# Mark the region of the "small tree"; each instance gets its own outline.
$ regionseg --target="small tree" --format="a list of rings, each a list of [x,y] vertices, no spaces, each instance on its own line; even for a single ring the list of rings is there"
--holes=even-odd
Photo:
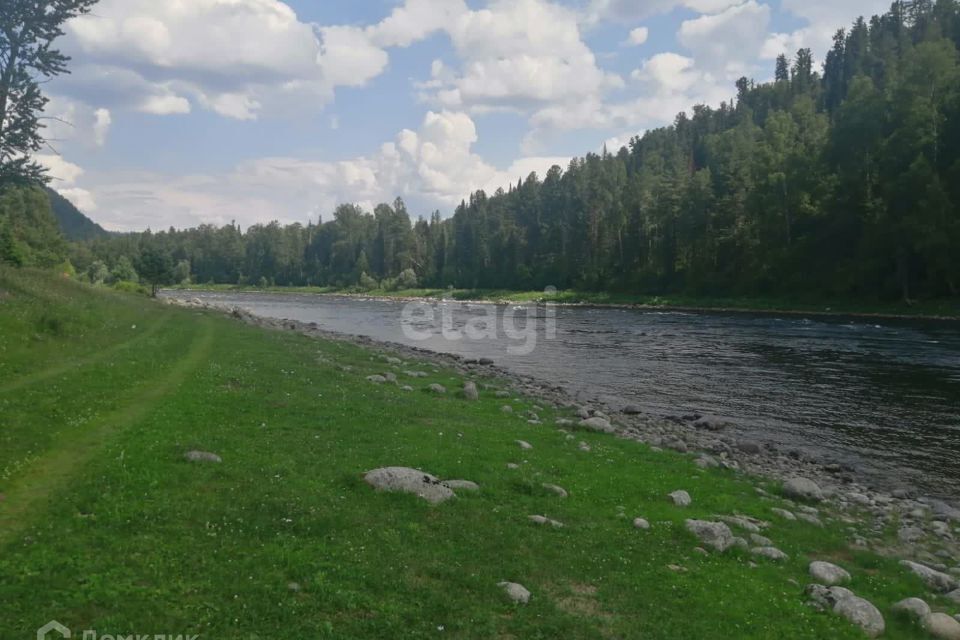
[[[110,272],[106,264],[100,260],[96,260],[88,267],[87,274],[91,284],[98,285],[103,284],[110,276]]]
[[[125,282],[133,282],[135,283],[139,281],[139,277],[130,259],[124,255],[119,258],[112,271],[112,277],[114,281]]]
[[[408,268],[400,273],[397,279],[397,286],[401,289],[415,289],[418,285],[418,278],[416,273],[412,268]]]
[[[174,269],[173,279],[175,284],[187,284],[190,282],[191,274],[191,265],[189,261],[185,259],[178,262]]]
[[[45,182],[45,169],[30,159],[30,155],[40,150],[44,144],[39,117],[48,101],[40,89],[40,82],[67,72],[66,64],[70,59],[50,45],[63,34],[62,25],[69,19],[89,12],[97,0],[1,0],[0,5],[0,188],[10,183]]]
[[[142,250],[136,268],[141,280],[151,286],[151,295],[155,297],[160,287],[171,284],[173,280],[173,265],[171,256],[166,252],[156,247],[147,247]]]

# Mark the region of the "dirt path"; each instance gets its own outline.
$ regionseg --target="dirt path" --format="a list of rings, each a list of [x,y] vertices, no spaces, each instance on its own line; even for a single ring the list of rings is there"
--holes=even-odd
[[[140,422],[166,397],[177,390],[184,382],[209,356],[214,340],[213,323],[208,319],[199,323],[190,349],[165,375],[138,387],[134,393],[124,398],[117,409],[75,430],[62,432],[55,447],[34,460],[7,488],[4,500],[0,504],[0,547],[10,542],[32,522],[32,516],[68,484],[102,449],[117,433]],[[96,362],[99,358],[93,358],[75,366]],[[129,346],[130,340],[117,347]]]

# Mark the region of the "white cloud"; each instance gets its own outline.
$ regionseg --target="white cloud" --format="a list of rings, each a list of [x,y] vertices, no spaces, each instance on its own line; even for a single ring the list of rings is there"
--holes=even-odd
[[[445,30],[449,31],[459,18],[469,12],[464,0],[407,0],[404,5],[395,9],[388,17],[378,24],[367,29],[367,33],[373,42],[382,47],[407,47],[437,31]]]
[[[84,174],[84,170],[80,166],[65,160],[61,155],[47,154],[35,154],[33,159],[48,170],[48,174],[52,181],[54,186],[72,186]]]
[[[59,194],[71,202],[82,212],[88,215],[97,211],[98,207],[96,200],[91,192],[85,189],[79,188],[60,188],[56,189]]]
[[[94,121],[92,129],[96,145],[101,147],[105,144],[108,133],[112,124],[112,116],[110,111],[105,108],[99,108],[94,111]]]
[[[542,177],[553,164],[567,166],[568,157],[532,157],[518,159],[503,171],[488,163],[472,150],[478,136],[474,122],[465,112],[429,112],[417,130],[404,130],[374,153],[342,161],[331,162],[281,157],[263,158],[242,163],[229,172],[211,175],[172,176],[139,172],[99,174],[83,180],[90,201],[99,206],[97,220],[110,229],[133,230],[159,225],[192,226],[203,222],[225,224],[234,219],[244,226],[272,219],[288,222],[303,222],[344,202],[358,202],[369,206],[401,196],[414,203],[414,211],[425,214],[436,207],[448,211],[475,189],[494,191],[536,170]],[[76,171],[70,175],[69,187],[84,172],[74,165]],[[72,195],[82,197],[78,188]]]
[[[719,13],[700,16],[682,23],[678,35],[679,42],[692,52],[698,66],[728,79],[744,75],[750,75],[766,39],[771,19],[771,8],[767,5],[758,3],[754,0],[749,0],[742,4],[730,7]]]
[[[381,73],[386,68],[388,61],[387,53],[373,44],[364,30],[354,27],[342,26],[320,28],[322,41],[320,54],[317,61],[326,81],[334,86],[362,86]]]
[[[646,27],[638,27],[630,31],[626,44],[633,46],[640,46],[647,42],[649,35],[649,29]]]
[[[832,37],[839,28],[848,28],[857,17],[864,16],[869,20],[870,16],[884,13],[890,6],[889,0],[846,0],[842,3],[831,0],[783,0],[781,9],[806,21],[808,25],[789,33],[772,33],[764,45],[762,55],[765,59],[772,59],[781,54],[791,57],[801,48],[811,48],[818,57],[823,58],[832,44]]]
[[[138,110],[148,114],[159,115],[163,115],[186,114],[191,112],[191,106],[189,101],[183,97],[171,94],[159,95],[147,96],[139,105]]]
[[[58,147],[61,143],[76,142],[87,148],[103,147],[106,142],[112,122],[111,112],[105,108],[93,108],[82,102],[54,95],[50,99],[44,110],[45,137],[52,144]]]

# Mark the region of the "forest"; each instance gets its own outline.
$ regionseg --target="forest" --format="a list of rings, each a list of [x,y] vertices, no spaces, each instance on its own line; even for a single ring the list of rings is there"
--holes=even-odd
[[[808,295],[907,300],[955,296],[960,285],[960,3],[956,0],[895,2],[887,13],[839,30],[823,65],[815,65],[810,49],[777,60],[773,81],[758,83],[741,77],[730,101],[715,107],[699,105],[677,116],[672,125],[634,137],[625,148],[588,154],[541,176],[532,174],[492,194],[476,191],[446,219],[439,212],[414,220],[401,199],[368,212],[344,203],[323,224],[257,224],[244,231],[235,225],[98,237],[72,246],[70,261],[94,281],[136,278],[139,265],[163,285],[175,282],[327,286],[364,289],[420,286],[530,290],[552,287],[655,294],[677,292],[695,295]]]

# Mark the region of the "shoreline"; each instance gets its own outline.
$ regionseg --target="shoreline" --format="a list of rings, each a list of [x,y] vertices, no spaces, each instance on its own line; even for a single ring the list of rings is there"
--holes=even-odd
[[[960,315],[933,313],[903,313],[876,311],[854,311],[826,309],[813,309],[724,305],[713,306],[705,305],[629,303],[586,301],[559,301],[543,299],[467,298],[439,297],[435,295],[388,295],[380,293],[362,293],[342,291],[326,291],[279,287],[264,289],[229,285],[223,288],[191,287],[161,289],[167,293],[217,293],[263,295],[306,295],[386,302],[435,302],[486,305],[524,305],[549,303],[562,308],[607,309],[647,312],[687,313],[700,314],[729,314],[763,316],[801,317],[806,316],[833,320],[847,319],[953,323],[960,322]]]
[[[292,331],[316,339],[345,342],[375,351],[451,369],[466,379],[473,379],[479,384],[494,380],[503,381],[511,391],[534,401],[573,411],[606,414],[615,428],[614,436],[644,444],[656,451],[667,449],[696,458],[698,465],[726,468],[744,476],[761,495],[770,495],[758,485],[766,480],[777,484],[796,477],[814,480],[827,496],[822,506],[829,508],[835,518],[862,525],[851,541],[853,548],[870,549],[891,556],[914,558],[927,563],[938,564],[946,552],[951,558],[960,559],[960,539],[949,532],[952,525],[960,534],[960,497],[944,499],[924,495],[891,479],[889,484],[871,479],[855,469],[762,445],[728,431],[725,426],[708,426],[711,416],[696,416],[707,418],[706,424],[695,424],[697,420],[673,421],[611,405],[599,398],[574,398],[565,388],[507,370],[494,364],[486,364],[460,356],[371,338],[326,330],[314,323],[257,316],[237,307],[187,299],[164,298],[168,304],[226,314],[247,324],[270,330]],[[891,527],[919,527],[925,534],[922,540],[900,541],[898,547],[883,535]],[[576,431],[576,420],[545,427]],[[947,527],[945,535],[941,527],[945,522]]]

